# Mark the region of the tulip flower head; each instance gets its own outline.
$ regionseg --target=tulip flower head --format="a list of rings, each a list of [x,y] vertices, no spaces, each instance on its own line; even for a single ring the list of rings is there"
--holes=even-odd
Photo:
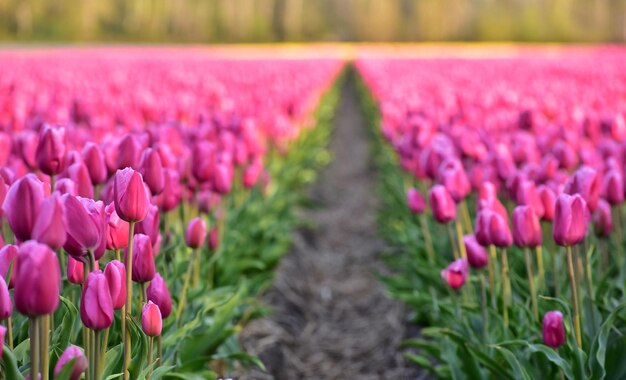
[[[129,236],[129,231],[130,227],[128,222],[122,220],[117,214],[115,210],[115,206],[112,202],[105,208],[106,220],[106,248],[112,250],[124,249],[128,246]]]
[[[142,313],[142,329],[147,336],[154,337],[161,335],[162,329],[162,318],[161,313],[158,306],[151,301],[147,301],[149,302],[143,306]]]
[[[20,246],[17,258],[18,262],[15,279],[14,293],[15,307],[20,313],[30,317],[34,317],[49,314],[55,311],[59,305],[60,299],[61,274],[58,259],[56,255],[48,246],[32,241],[27,241]]]
[[[463,240],[467,254],[467,258],[469,265],[473,268],[479,269],[485,267],[488,263],[488,255],[486,250],[476,239],[475,235],[465,235]]]
[[[125,306],[126,298],[126,268],[124,264],[117,260],[113,260],[105,266],[104,274],[107,280],[114,310],[118,310]]]
[[[4,246],[0,250],[0,275],[2,278],[6,278],[8,274],[10,267],[11,269],[11,277],[8,285],[9,289],[13,289],[17,270],[17,264],[18,246],[9,244]]]
[[[558,245],[565,246],[571,246],[581,243],[585,238],[589,221],[589,212],[585,200],[579,195],[562,194],[557,198],[553,226],[553,238]]]
[[[516,245],[520,247],[529,247],[533,248],[542,244],[542,231],[538,216],[535,212],[533,207],[529,206],[519,206],[514,209],[512,221],[513,221],[513,238]]]
[[[0,320],[4,320],[8,318],[12,315],[12,309],[13,309],[8,287],[4,279],[4,277],[0,277]]]
[[[407,192],[407,201],[409,208],[412,213],[418,214],[422,213],[425,209],[426,205],[426,201],[422,195],[418,190],[414,188],[410,188]]]
[[[456,219],[456,204],[445,187],[441,185],[434,185],[429,192],[429,199],[434,218],[441,224],[445,224]]]
[[[542,324],[542,328],[543,340],[544,344],[552,348],[557,348],[565,343],[565,331],[563,321],[563,314],[559,311],[548,311],[544,316]]]
[[[111,326],[113,320],[114,312],[109,285],[106,277],[103,272],[98,270],[89,273],[83,288],[80,305],[80,314],[83,324],[88,328],[95,330],[102,330]]]
[[[441,271],[441,276],[446,283],[453,289],[458,289],[463,286],[467,279],[469,270],[468,265],[468,259],[458,259],[450,264],[450,265]]]
[[[148,287],[146,291],[148,300],[156,304],[159,308],[161,312],[163,318],[165,319],[171,314],[172,308],[172,301],[170,293],[166,283],[160,274],[156,273],[153,279]]]
[[[613,229],[611,206],[606,200],[600,199],[598,206],[596,210],[593,215],[594,230],[597,236],[604,237],[609,237]]]
[[[65,244],[67,237],[66,227],[67,222],[64,205],[61,198],[58,194],[53,194],[42,202],[40,210],[33,228],[33,239],[41,243],[46,244],[51,248],[55,250],[61,247]]]
[[[133,255],[132,278],[133,281],[141,283],[148,282],[154,278],[156,271],[155,263],[152,244],[150,239],[147,235],[141,234],[134,235],[133,244],[133,249],[132,253]],[[128,248],[125,253],[128,254]]]
[[[83,373],[87,370],[88,364],[87,359],[81,349],[73,345],[69,345],[65,350],[57,362],[54,369],[54,375],[58,376],[67,364],[68,366],[71,361],[72,369],[70,375],[69,380],[80,380]]]
[[[44,185],[34,174],[29,174],[15,182],[10,187],[3,204],[3,209],[8,222],[16,238],[22,241],[30,240],[35,223],[45,196]]]
[[[83,284],[84,280],[84,263],[81,261],[74,258],[70,255],[67,262],[67,278],[70,283],[79,285]]]
[[[141,173],[145,182],[148,186],[153,195],[158,195],[163,191],[165,184],[165,180],[162,162],[161,161],[161,157],[158,151],[148,147],[143,154],[141,168]]]
[[[123,220],[129,222],[140,222],[145,218],[148,212],[148,207],[150,203],[149,197],[144,187],[143,179],[140,173],[130,168],[126,168],[116,172],[114,179],[114,199],[116,211],[119,217]]]
[[[60,173],[64,170],[66,163],[66,155],[65,132],[65,128],[53,128],[49,126],[46,126],[41,133],[35,155],[38,168],[44,173],[48,175],[56,175]]]
[[[206,238],[207,233],[207,229],[205,221],[201,217],[197,217],[192,219],[189,223],[187,227],[186,234],[186,242],[187,246],[191,248],[196,249],[202,246]]]

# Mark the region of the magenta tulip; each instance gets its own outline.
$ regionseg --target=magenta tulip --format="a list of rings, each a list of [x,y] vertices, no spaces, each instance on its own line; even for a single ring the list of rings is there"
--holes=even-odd
[[[597,236],[604,237],[609,237],[613,229],[611,206],[605,199],[599,199],[598,207],[594,213],[593,218],[594,230]]]
[[[35,317],[49,314],[55,311],[59,305],[60,299],[61,274],[58,259],[56,255],[48,246],[33,241],[29,241],[24,243],[20,246],[17,258],[18,264],[15,278],[14,297],[16,309],[22,314],[31,317]]]
[[[538,217],[542,217],[545,212],[544,206],[541,198],[539,194],[533,181],[526,180],[521,182],[517,189],[516,200],[518,205],[525,205],[531,207],[533,211]]]
[[[542,220],[548,221],[552,221],[554,217],[554,213],[556,204],[556,195],[553,190],[546,186],[542,185],[537,188],[537,192],[541,201],[543,206],[544,212],[542,216]]]
[[[456,204],[445,187],[441,185],[434,185],[429,192],[429,199],[433,215],[437,222],[444,224],[456,219]]]
[[[35,155],[38,168],[44,173],[51,176],[57,175],[65,169],[66,159],[65,128],[53,128],[46,125],[40,135],[39,140]]]
[[[164,188],[161,194],[155,198],[160,209],[164,212],[168,212],[176,208],[180,204],[182,196],[182,191],[180,183],[180,176],[176,171],[168,169],[164,169]]]
[[[136,282],[142,283],[151,281],[155,277],[156,270],[153,252],[152,244],[149,237],[143,234],[138,234],[134,236],[133,243],[133,248],[132,252],[133,256],[132,275],[132,280]],[[128,248],[126,252],[127,255]]]
[[[218,164],[215,166],[214,179],[213,186],[215,191],[220,194],[226,194],[230,192],[232,187],[233,175],[233,168],[225,164]]]
[[[81,349],[73,345],[69,345],[65,350],[57,362],[54,369],[54,376],[58,376],[66,365],[72,361],[72,370],[70,373],[69,380],[80,380],[83,373],[87,370],[88,364],[87,359]]]
[[[75,163],[71,165],[67,168],[68,177],[73,181],[75,189],[76,195],[87,198],[94,198],[94,191],[91,179],[87,168],[85,164],[81,163]]]
[[[605,199],[612,205],[620,205],[624,200],[624,183],[622,174],[617,170],[611,170],[606,173],[604,177],[603,192]]]
[[[88,328],[95,330],[102,330],[111,326],[114,314],[113,303],[111,297],[109,285],[106,277],[102,271],[97,270],[89,273],[83,288],[80,305],[80,314],[83,324]]]
[[[14,182],[9,189],[3,204],[3,208],[8,222],[16,238],[21,241],[29,240],[32,236],[31,234],[45,196],[44,184],[32,174],[28,175]]]
[[[579,195],[562,194],[557,198],[553,226],[553,238],[558,245],[565,246],[575,245],[581,243],[585,238],[589,221],[589,210],[584,199]]]
[[[142,221],[136,224],[135,232],[138,233],[144,234],[150,237],[151,242],[153,246],[157,243],[159,237],[160,231],[160,213],[158,207],[154,205],[149,205],[148,212],[145,217]]]
[[[126,276],[126,268],[123,263],[117,260],[113,260],[105,266],[104,274],[107,279],[114,310],[120,310],[125,304],[126,300],[126,284],[125,280]]]
[[[563,321],[563,314],[559,311],[548,311],[544,316],[542,324],[542,330],[543,340],[544,344],[552,348],[557,348],[564,344],[566,336]]]
[[[16,276],[17,263],[18,247],[14,245],[9,244],[4,246],[0,250],[0,276],[6,279],[10,266],[12,271],[8,286],[10,290],[13,288]]]
[[[12,316],[12,303],[8,287],[5,281],[4,277],[0,277],[0,320],[4,320]]]
[[[207,227],[205,221],[199,217],[195,217],[188,224],[185,237],[187,246],[194,249],[201,247],[204,243],[207,233]]]
[[[219,243],[219,233],[218,228],[215,226],[210,229],[208,242],[209,240],[209,246],[210,250],[214,251],[218,249]]]
[[[596,209],[602,188],[601,180],[596,170],[587,166],[583,166],[576,171],[570,178],[570,179],[566,185],[564,192],[570,195],[579,194],[584,200],[591,213]]]
[[[91,182],[94,185],[102,184],[106,182],[108,173],[104,154],[99,146],[91,142],[88,142],[83,149],[82,154],[83,161],[88,171]]]
[[[458,289],[463,286],[467,279],[469,270],[468,265],[467,259],[458,259],[450,264],[445,269],[441,271],[441,276],[446,283],[453,289]]]
[[[30,169],[34,170],[37,166],[36,153],[38,145],[38,135],[34,132],[29,130],[23,132],[17,136],[16,142],[16,146],[17,150],[25,165]]]
[[[69,178],[61,178],[55,182],[54,189],[54,191],[60,194],[60,195],[69,194],[75,196],[77,195],[77,188],[74,182]]]
[[[67,236],[66,237],[67,222],[65,210],[61,197],[57,194],[54,194],[44,200],[42,204],[34,226],[32,234],[33,239],[41,243],[46,244],[51,248],[55,250],[61,247],[65,244]]]
[[[164,190],[165,182],[164,171],[159,152],[151,148],[147,148],[143,154],[141,168],[141,173],[145,182],[148,186],[153,195],[158,195]]]
[[[135,136],[131,134],[127,134],[120,142],[117,151],[116,163],[115,167],[118,169],[131,168],[136,169],[139,167],[139,163],[141,156],[142,148],[141,144]]]
[[[251,188],[255,186],[259,180],[263,171],[263,165],[259,162],[255,161],[246,168],[243,175],[243,183],[245,188]]]
[[[426,205],[426,201],[422,195],[418,190],[414,188],[410,188],[407,192],[407,201],[409,208],[412,213],[418,214],[422,213],[425,209]]]
[[[171,313],[172,309],[172,301],[170,293],[166,283],[160,274],[156,273],[153,279],[148,287],[146,291],[148,300],[154,302],[159,308],[162,314],[162,316],[165,320]]]
[[[529,247],[533,248],[542,244],[542,231],[539,218],[531,206],[517,206],[514,210],[512,219],[513,229],[513,237],[515,244],[519,247]]]
[[[151,301],[147,301],[149,302],[143,306],[142,313],[142,329],[147,336],[151,337],[155,337],[161,335],[162,329],[162,318],[161,313],[158,306]]]
[[[114,199],[116,211],[119,217],[123,220],[129,222],[137,222],[141,221],[147,216],[150,200],[145,188],[143,180],[140,173],[130,168],[126,168],[116,172],[114,179]]]
[[[128,222],[124,221],[116,214],[114,203],[110,203],[105,207],[106,221],[106,248],[112,250],[124,249],[128,246],[129,236],[129,231],[130,227]]]
[[[67,239],[64,248],[68,253],[78,259],[88,254],[90,250],[94,252],[96,261],[100,258],[96,252],[103,242],[105,238],[105,217],[103,207],[103,203],[100,201],[96,202],[91,199],[76,197],[67,194],[62,197],[66,212],[67,226]]]
[[[83,284],[84,280],[84,266],[83,262],[75,259],[70,255],[67,262],[67,278],[70,283],[74,284],[79,285]]]
[[[438,183],[444,186],[448,191],[450,195],[454,200],[457,203],[461,202],[471,191],[471,185],[462,165],[459,160],[451,160],[449,159],[442,163],[439,169],[438,178]]]
[[[467,259],[470,266],[473,268],[479,269],[485,267],[488,263],[488,255],[486,250],[476,239],[475,235],[466,235],[463,239],[467,255]]]

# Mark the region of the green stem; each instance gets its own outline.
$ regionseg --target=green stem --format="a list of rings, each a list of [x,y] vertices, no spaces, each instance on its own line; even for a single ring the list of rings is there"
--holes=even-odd
[[[574,261],[572,247],[567,245],[567,250],[568,270],[570,281],[571,290],[574,316],[574,324],[576,341],[578,346],[582,348],[582,334],[581,329],[580,310],[577,289],[576,279],[574,269]]]
[[[501,249],[502,271],[502,290],[503,320],[505,329],[508,329],[509,323],[509,316],[508,311],[510,300],[511,287],[509,277],[509,271],[507,253],[505,248]]]
[[[450,246],[452,250],[454,259],[455,260],[459,259],[459,254],[456,248],[455,239],[454,235],[453,228],[449,222],[447,225],[446,223],[446,228],[448,232],[450,242]]]
[[[461,212],[465,226],[464,226],[466,231],[470,233],[473,233],[473,227],[471,222],[471,218],[467,204],[467,200],[465,199],[461,202],[460,206]]]
[[[557,299],[560,295],[560,290],[559,273],[560,275],[559,267],[560,265],[559,260],[561,251],[560,247],[558,251],[559,252],[553,252],[551,256],[552,260],[553,270],[553,279],[554,291],[555,293],[554,295]]]
[[[133,242],[135,222],[129,222],[129,238],[126,261],[126,300],[124,308],[122,311],[122,321],[123,329],[122,333],[124,341],[124,345],[123,376],[124,380],[128,380],[130,375],[128,371],[130,365],[132,345],[127,319],[132,317],[132,260]]]
[[[457,238],[458,247],[462,258],[466,258],[467,256],[465,245],[463,239],[463,230],[461,224],[461,222],[457,219],[455,222]]]
[[[160,334],[157,339],[158,347],[158,355],[156,365],[156,367],[159,367],[161,365],[162,361],[163,353],[162,341],[162,337]]]
[[[148,354],[147,352],[148,358],[147,362],[148,368],[148,372],[146,378],[146,380],[150,380],[150,379],[152,372],[152,367],[153,347],[153,337],[148,337]]]
[[[101,369],[100,357],[101,353],[98,348],[100,344],[101,331],[95,330],[93,333],[93,345],[94,351],[93,355],[94,369],[94,380],[100,380],[101,376],[100,367]]]
[[[41,362],[41,366],[42,380],[49,380],[49,353],[50,331],[50,326],[52,315],[53,314],[49,314],[41,317],[39,322],[41,326],[41,330],[40,334],[41,340],[40,344],[41,352],[40,358]]]
[[[13,350],[13,341],[12,322],[12,318],[10,315],[7,319],[8,340],[8,345],[11,350]]]
[[[525,259],[526,263],[526,267],[529,285],[529,288],[531,296],[531,301],[533,313],[536,321],[538,321],[539,317],[537,301],[537,293],[534,282],[534,278],[532,264],[532,260],[529,248],[526,247],[524,250]]]
[[[185,275],[183,287],[179,296],[179,304],[177,308],[177,313],[176,318],[177,324],[180,328],[182,320],[181,317],[182,317],[182,313],[186,305],[187,292],[189,287],[190,280],[193,268],[194,261],[196,253],[196,249],[192,250],[192,254],[188,264],[187,270]]]
[[[494,245],[489,245],[489,253],[490,257],[488,263],[489,277],[489,281],[491,298],[491,302],[493,309],[497,308],[497,290],[496,283],[497,267],[496,269],[497,261],[497,254],[496,249]]]
[[[591,267],[591,254],[593,250],[593,246],[585,252],[583,256],[585,267],[585,282],[587,290],[588,297],[590,302],[589,305],[589,311],[593,328],[592,333],[594,337],[595,335],[596,321],[594,308],[595,302],[595,298],[593,288],[592,274]]]
[[[483,330],[482,328],[483,336],[483,340],[484,344],[488,344],[488,327],[489,323],[488,318],[488,310],[486,290],[486,282],[485,278],[484,273],[481,272],[479,276],[481,292],[481,302],[482,316]]]
[[[111,328],[106,328],[102,337],[100,348],[99,359],[99,365],[98,370],[100,375],[103,371],[104,363],[106,354],[107,352],[108,344],[108,340],[110,329]]]
[[[539,287],[542,289],[545,283],[545,273],[543,255],[543,250],[541,245],[540,245],[536,247],[535,246],[535,251],[538,268],[538,277]]]
[[[31,317],[29,322],[30,334],[30,344],[31,364],[30,373],[31,379],[38,379],[38,371],[40,367],[39,358],[39,345],[40,337],[39,339],[38,317]]]
[[[426,248],[427,255],[430,263],[434,265],[435,263],[435,256],[433,244],[430,232],[426,218],[425,214],[421,213],[419,216],[420,225],[422,234]]]

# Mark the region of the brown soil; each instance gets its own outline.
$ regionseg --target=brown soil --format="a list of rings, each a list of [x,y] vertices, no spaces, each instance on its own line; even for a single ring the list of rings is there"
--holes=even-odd
[[[317,207],[303,211],[305,219],[312,221],[315,228],[297,231],[293,249],[282,261],[277,273],[274,286],[263,300],[273,311],[269,317],[254,321],[243,332],[241,339],[244,350],[260,357],[267,367],[267,372],[255,370],[236,376],[236,379],[274,379],[279,380],[314,379],[356,379],[363,380],[386,379],[423,379],[421,371],[404,363],[399,345],[406,336],[406,310],[401,303],[390,299],[375,274],[384,270],[384,264],[377,258],[385,243],[377,236],[376,213],[379,204],[376,194],[376,174],[370,164],[368,131],[359,107],[354,83],[349,79],[343,88],[341,101],[335,121],[336,127],[330,146],[334,159],[311,190],[311,196]]]

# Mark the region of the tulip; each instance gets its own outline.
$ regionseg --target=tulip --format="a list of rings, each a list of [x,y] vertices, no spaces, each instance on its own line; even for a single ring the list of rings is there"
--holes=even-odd
[[[603,192],[606,199],[611,205],[617,205],[621,204],[624,200],[624,183],[622,174],[616,170],[611,170],[606,173],[604,177]]]
[[[17,260],[15,260],[18,254],[18,246],[9,244],[4,246],[0,250],[0,276],[6,280],[10,266],[12,271],[8,286],[10,290],[14,287],[15,277],[16,279]]]
[[[9,190],[9,187],[5,179],[1,176],[0,177],[0,217],[1,219],[4,214],[4,212],[2,208],[2,204],[3,204],[6,198],[6,196]]]
[[[3,353],[3,349],[5,338],[5,336],[7,332],[7,328],[1,325],[0,326],[0,357],[2,357]]]
[[[138,222],[143,220],[147,215],[150,202],[148,195],[145,190],[143,180],[140,173],[130,168],[126,168],[116,172],[114,179],[114,197],[116,212],[121,219],[128,222]]]
[[[605,199],[599,199],[598,207],[594,213],[593,216],[594,229],[597,236],[604,237],[609,237],[613,229],[611,206]]]
[[[12,302],[9,294],[9,290],[7,285],[4,279],[4,277],[0,277],[0,320],[4,320],[11,317],[12,313]]]
[[[418,190],[414,188],[410,188],[407,192],[407,201],[409,208],[411,212],[417,214],[421,214],[425,210],[426,204],[424,198]]]
[[[154,205],[150,205],[148,208],[148,212],[145,217],[142,221],[136,224],[135,232],[138,233],[144,234],[150,237],[151,243],[153,246],[156,244],[160,234],[160,215],[158,207]]]
[[[110,327],[113,321],[114,311],[108,282],[106,277],[102,271],[93,271],[88,274],[82,293],[80,307],[80,314],[82,322],[87,328],[98,331]]]
[[[172,301],[169,290],[166,283],[160,274],[156,273],[153,279],[148,287],[146,292],[148,300],[155,303],[159,308],[162,314],[162,316],[165,320],[171,313],[172,309]]]
[[[542,200],[538,193],[534,182],[532,181],[526,180],[521,182],[517,190],[516,198],[518,205],[526,205],[532,207],[533,211],[538,217],[542,217],[545,212]]]
[[[479,269],[487,266],[488,262],[488,256],[487,252],[483,246],[477,241],[475,235],[466,235],[463,240],[467,254],[467,259],[470,266],[474,268]]]
[[[471,185],[462,165],[459,160],[447,160],[442,163],[439,169],[438,182],[446,188],[453,199],[457,203],[461,202],[471,191]]]
[[[124,307],[126,299],[126,285],[125,281],[126,273],[126,269],[123,263],[117,260],[113,260],[106,265],[104,272],[106,278],[109,286],[109,289],[114,309],[118,310]]]
[[[12,184],[6,196],[3,207],[7,220],[16,238],[21,241],[25,241],[30,239],[35,222],[45,195],[44,184],[31,173]]]
[[[218,248],[219,244],[219,233],[218,228],[215,226],[210,229],[209,236],[209,248],[213,251],[214,251]]]
[[[69,178],[61,178],[55,182],[54,189],[55,192],[57,192],[62,195],[67,194],[69,194],[75,196],[77,195],[77,188],[74,182]]]
[[[478,197],[479,201],[490,201],[494,199],[497,199],[497,189],[495,185],[491,182],[483,182],[480,187]]]
[[[225,164],[217,164],[215,167],[214,179],[213,186],[215,191],[220,194],[226,194],[230,192],[232,187],[233,175],[233,168]]]
[[[87,168],[85,164],[81,163],[74,163],[68,167],[68,177],[73,181],[75,188],[76,194],[82,197],[89,198],[94,198],[94,191],[91,179]]]
[[[60,293],[61,277],[58,259],[56,255],[48,246],[32,241],[24,242],[20,247],[17,258],[18,262],[15,280],[14,294],[15,306],[20,313],[30,317],[35,317],[49,314],[55,311],[59,305],[60,297]]]
[[[554,214],[556,202],[556,195],[554,191],[546,186],[542,185],[537,188],[537,192],[540,199],[544,208],[544,212],[542,216],[542,220],[548,221],[552,221],[554,217]]]
[[[65,350],[57,362],[54,369],[54,376],[57,377],[68,363],[72,362],[72,370],[70,373],[69,380],[80,380],[82,374],[87,370],[88,364],[87,360],[84,354],[81,349],[73,345],[69,345]]]
[[[259,161],[255,161],[247,167],[244,172],[243,179],[243,183],[245,188],[251,188],[255,186],[259,180],[262,172],[263,172],[263,165]]]
[[[468,259],[457,259],[449,265],[445,269],[441,271],[441,276],[446,283],[453,289],[458,289],[462,287],[466,281],[468,276],[469,269],[468,268]]]
[[[565,343],[565,331],[563,321],[563,314],[559,311],[548,311],[544,316],[542,324],[542,330],[543,340],[544,344],[552,348],[557,348]]]
[[[136,169],[138,166],[142,149],[141,144],[135,136],[131,134],[127,134],[121,141],[118,147],[118,154],[115,167],[118,169],[130,168]]]
[[[38,145],[38,136],[35,132],[31,131],[23,131],[17,138],[17,150],[25,165],[30,169],[35,169],[37,166],[36,153]]]
[[[66,241],[66,230],[67,222],[64,205],[60,196],[55,193],[42,202],[40,210],[33,228],[32,235],[33,239],[41,243],[46,244],[51,248],[55,250],[63,246]]]
[[[135,235],[133,240],[132,255],[133,264],[132,271],[132,280],[136,282],[143,283],[151,281],[154,278],[156,271],[152,245],[149,236],[142,234]]]
[[[164,169],[164,188],[161,194],[155,199],[162,212],[168,212],[176,208],[180,203],[182,196],[182,191],[180,183],[180,176],[176,171],[168,169]]]
[[[57,175],[64,170],[66,163],[65,128],[53,128],[46,125],[40,135],[39,140],[35,155],[38,168],[44,173],[51,176]]]
[[[489,238],[492,244],[498,247],[502,248],[510,246],[512,243],[512,236],[511,231],[506,220],[499,214],[494,212],[490,215],[488,228]]]
[[[112,250],[118,250],[126,248],[128,246],[129,232],[129,223],[120,219],[115,210],[115,206],[112,201],[105,209],[106,219],[106,248]]]
[[[434,185],[429,192],[429,198],[434,218],[440,223],[444,224],[456,219],[456,204],[445,187],[441,185]]]
[[[581,243],[585,237],[589,220],[589,212],[585,201],[582,196],[578,195],[561,194],[556,201],[553,229],[553,236],[556,243],[562,246],[571,246]]]
[[[62,197],[66,212],[67,226],[67,239],[64,248],[68,253],[78,259],[86,255],[91,251],[94,255],[94,261],[99,259],[97,251],[104,241],[105,218],[104,214],[103,205],[101,201],[96,202],[91,199],[76,197],[67,194]]]
[[[82,154],[83,161],[88,171],[91,182],[93,185],[97,185],[105,183],[107,178],[107,168],[104,154],[99,146],[91,142],[88,142],[83,149]]]
[[[142,329],[147,336],[151,337],[155,337],[161,335],[162,329],[162,318],[161,313],[158,306],[154,303],[152,301],[148,301],[143,307],[142,312]]]
[[[163,168],[159,152],[157,150],[149,148],[144,151],[141,168],[141,173],[145,182],[148,186],[153,195],[158,195],[163,191],[165,184],[165,180]]]
[[[572,195],[579,194],[584,200],[591,213],[596,209],[602,188],[601,180],[596,171],[596,170],[588,166],[583,166],[576,171],[570,178],[565,188],[565,193]]]
[[[69,282],[74,284],[79,285],[83,284],[84,280],[84,266],[83,262],[75,259],[71,256],[68,256],[67,269],[67,277]]]
[[[188,225],[186,232],[186,242],[187,246],[191,248],[196,249],[202,246],[206,238],[207,232],[207,228],[206,224],[202,218],[196,217],[191,220]]]
[[[0,167],[5,166],[11,154],[12,150],[12,145],[13,145],[10,133],[0,132]]]
[[[516,245],[520,247],[536,247],[542,244],[542,232],[538,217],[531,206],[517,206],[514,210],[512,219],[513,223],[513,238]]]

